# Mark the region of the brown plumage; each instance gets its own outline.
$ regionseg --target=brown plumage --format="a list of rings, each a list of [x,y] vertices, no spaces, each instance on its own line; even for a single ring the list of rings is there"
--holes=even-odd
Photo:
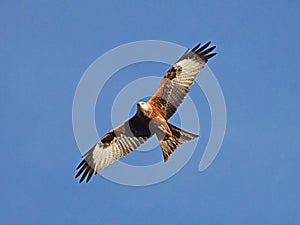
[[[99,142],[88,151],[83,157],[83,159],[76,169],[78,170],[75,178],[81,176],[79,183],[86,179],[86,183],[91,179],[92,175],[96,174],[101,170],[121,157],[127,155],[137,148],[153,135],[156,135],[160,143],[165,161],[167,161],[171,154],[183,143],[198,137],[199,136],[182,130],[167,122],[173,115],[186,96],[200,71],[208,60],[217,53],[211,53],[215,48],[215,46],[208,48],[210,41],[202,46],[198,44],[191,50],[187,50],[183,55],[164,76],[160,85],[148,102],[139,102],[137,105],[137,111],[135,115],[123,124],[104,135]]]

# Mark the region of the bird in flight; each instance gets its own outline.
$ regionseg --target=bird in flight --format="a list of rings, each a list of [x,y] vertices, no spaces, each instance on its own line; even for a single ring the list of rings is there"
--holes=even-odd
[[[164,161],[167,161],[171,154],[182,144],[198,137],[197,135],[184,131],[168,122],[184,99],[194,82],[197,76],[209,59],[217,54],[212,52],[216,46],[210,47],[211,41],[202,46],[199,44],[190,50],[188,49],[176,63],[167,72],[163,78],[158,88],[148,102],[138,102],[136,114],[126,122],[106,133],[99,142],[94,145],[88,152],[84,154],[81,162],[76,169],[78,171],[75,178],[81,176],[79,181],[80,183],[86,179],[86,183],[95,175],[105,167],[130,153],[154,135],[158,138],[162,150]]]

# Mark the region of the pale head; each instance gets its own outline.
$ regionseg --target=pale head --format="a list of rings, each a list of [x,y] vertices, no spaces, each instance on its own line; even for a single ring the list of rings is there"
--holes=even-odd
[[[152,107],[146,102],[141,102],[143,101],[137,103],[137,110],[138,114],[140,112],[145,116],[150,116],[150,115],[152,112]]]

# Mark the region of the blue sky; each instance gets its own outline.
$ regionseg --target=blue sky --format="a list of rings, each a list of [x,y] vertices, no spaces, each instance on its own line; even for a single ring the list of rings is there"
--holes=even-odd
[[[300,224],[300,182],[299,178],[300,166],[299,75],[299,31],[299,1],[265,1],[163,1],[134,2],[130,1],[92,1],[81,3],[70,1],[2,1],[0,5],[0,54],[1,76],[0,81],[1,117],[1,186],[0,216],[2,224],[205,224]],[[220,153],[209,169],[202,173],[197,170],[209,133],[209,109],[199,87],[192,88],[191,96],[195,99],[199,93],[199,108],[202,113],[201,134],[197,150],[190,161],[177,175],[162,183],[145,187],[129,187],[116,184],[97,176],[87,186],[74,180],[75,168],[81,157],[73,135],[72,124],[72,103],[77,84],[87,67],[98,57],[110,49],[125,43],[146,39],[168,40],[191,48],[195,43],[210,40],[217,45],[218,54],[209,64],[221,84],[227,104],[228,121],[225,139]],[[96,118],[99,135],[103,134],[111,128],[108,119],[109,113],[105,112]],[[160,65],[146,66],[162,76],[168,67]],[[127,83],[126,75],[109,81],[120,87]],[[96,108],[100,113],[100,104],[110,104],[112,98],[100,97]],[[137,66],[137,71],[141,71],[141,67]]]

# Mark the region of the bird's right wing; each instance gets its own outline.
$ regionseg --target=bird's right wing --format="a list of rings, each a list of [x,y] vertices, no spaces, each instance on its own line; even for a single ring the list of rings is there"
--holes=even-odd
[[[166,120],[170,119],[184,99],[186,95],[189,91],[197,76],[209,59],[216,55],[216,53],[210,53],[217,47],[215,46],[209,48],[210,41],[202,46],[199,44],[191,50],[187,50],[183,55],[173,66],[165,75],[160,84],[160,85],[148,102],[150,105],[160,112]]]
[[[133,117],[128,121],[104,135],[102,139],[85,154],[83,155],[83,159],[76,169],[78,170],[75,178],[81,176],[80,183],[86,178],[86,183],[90,180],[92,176],[96,174],[101,170],[110,164],[116,161],[121,157],[126,155],[130,153],[137,148],[147,140],[151,135],[146,129],[136,129],[137,118]],[[138,126],[141,127],[140,123]]]

